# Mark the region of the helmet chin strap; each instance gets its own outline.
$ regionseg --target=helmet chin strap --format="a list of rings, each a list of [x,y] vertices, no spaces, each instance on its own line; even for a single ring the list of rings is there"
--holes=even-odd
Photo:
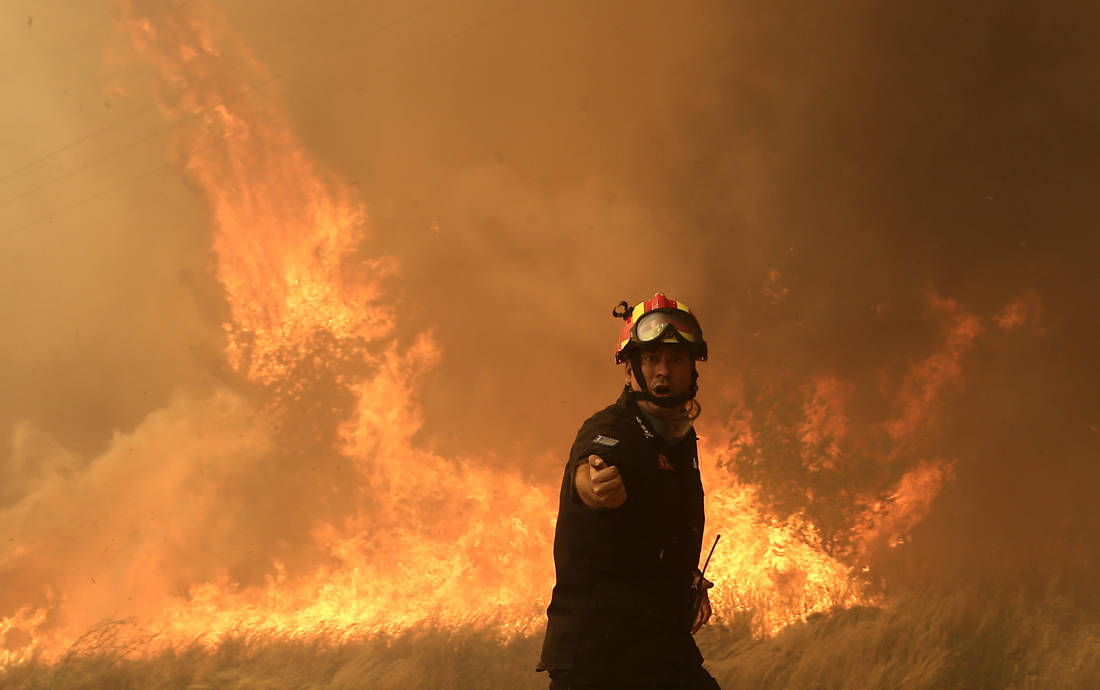
[[[659,397],[655,395],[650,391],[642,371],[640,350],[636,349],[630,354],[630,362],[634,378],[640,390],[636,391],[628,388],[628,395],[636,401],[644,400],[662,408],[674,408],[682,406],[689,401],[695,398],[698,390],[697,382],[698,374],[693,360],[692,383],[688,391],[679,395]]]

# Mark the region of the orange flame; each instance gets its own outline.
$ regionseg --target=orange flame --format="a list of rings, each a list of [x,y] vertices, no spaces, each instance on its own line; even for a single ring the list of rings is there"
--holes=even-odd
[[[186,6],[126,21],[134,46],[157,70],[161,99],[170,118],[198,118],[197,128],[180,125],[186,170],[211,203],[216,276],[224,288],[232,320],[225,325],[227,363],[265,394],[261,412],[227,391],[205,401],[180,397],[129,434],[117,434],[109,452],[83,473],[48,483],[6,518],[35,515],[39,505],[64,505],[74,495],[104,506],[103,522],[87,530],[124,536],[113,552],[95,553],[72,524],[53,532],[20,521],[0,558],[0,575],[19,567],[48,585],[24,585],[29,603],[0,620],[0,665],[37,653],[55,658],[89,626],[106,617],[129,616],[167,642],[209,639],[240,629],[307,635],[322,631],[351,635],[402,629],[427,620],[443,626],[493,625],[505,636],[538,629],[552,584],[551,546],[557,487],[532,481],[491,458],[447,458],[417,446],[413,437],[422,424],[417,399],[421,376],[441,355],[430,333],[403,348],[394,337],[395,311],[387,304],[383,281],[399,273],[394,259],[357,257],[368,234],[366,209],[345,186],[323,172],[294,135],[285,113],[254,94],[230,95],[218,46],[230,36]],[[718,617],[736,610],[756,610],[759,632],[769,633],[812,612],[870,601],[857,578],[858,566],[829,553],[813,521],[800,512],[778,519],[760,508],[759,490],[727,471],[733,457],[756,442],[749,413],[702,429],[709,532],[724,534],[710,568]],[[267,460],[286,439],[280,426],[301,413],[337,428],[327,452],[350,464],[351,499],[308,527],[311,557],[305,566],[270,558],[262,581],[250,581],[223,563],[196,566],[207,530],[230,531],[235,517],[210,489],[213,478],[238,473],[262,478]],[[978,321],[949,300],[935,299],[949,323],[941,349],[916,365],[897,391],[901,411],[883,427],[895,441],[932,422],[935,397],[960,373],[962,356],[981,331]],[[926,461],[910,471],[852,527],[862,544],[896,539],[923,517],[951,471],[950,463]],[[806,449],[832,438],[823,455],[805,452],[815,471],[835,470],[850,426],[841,413],[849,387],[826,375],[810,386],[804,425],[796,431]],[[304,411],[315,373],[323,372],[352,403],[347,408]],[[74,541],[73,568],[59,569],[37,553],[59,534]],[[180,517],[184,504],[209,517],[197,526]],[[246,58],[247,75],[263,82],[263,67]],[[140,525],[113,508],[118,503],[148,522]],[[780,299],[779,272],[773,272],[771,297]],[[178,447],[162,439],[188,439]]]
[[[997,326],[1004,331],[1013,331],[1030,322],[1034,325],[1040,318],[1042,311],[1042,306],[1038,296],[1033,291],[1023,296],[1012,300],[1001,312],[992,318]]]
[[[922,426],[931,422],[935,411],[933,404],[944,387],[959,380],[962,370],[962,359],[982,330],[980,319],[966,312],[952,299],[932,296],[930,300],[932,309],[946,320],[942,348],[915,365],[902,382],[898,395],[902,409],[898,416],[886,423],[885,427],[891,438],[898,441],[911,436]]]

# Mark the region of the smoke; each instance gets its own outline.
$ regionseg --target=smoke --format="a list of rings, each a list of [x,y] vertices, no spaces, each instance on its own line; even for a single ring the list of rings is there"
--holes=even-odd
[[[5,605],[44,606],[54,597],[65,600],[70,623],[80,629],[110,617],[163,607],[168,597],[186,591],[190,583],[219,575],[218,570],[247,562],[243,555],[255,549],[254,537],[263,518],[254,500],[246,500],[257,477],[263,476],[265,456],[271,453],[271,441],[257,424],[255,411],[237,397],[222,393],[203,399],[175,396],[166,407],[152,413],[131,432],[114,434],[105,451],[85,466],[38,431],[20,424],[9,459],[5,487],[14,490],[0,516],[12,539],[4,565]]]
[[[561,470],[546,454],[563,455],[581,418],[613,399],[622,377],[610,364],[617,327],[609,308],[663,290],[700,314],[712,356],[700,369],[704,416],[717,427],[736,427],[746,381],[840,382],[848,430],[926,423],[903,413],[948,368],[952,384],[935,388],[934,426],[908,461],[951,461],[953,477],[907,542],[880,565],[888,578],[945,577],[981,566],[1011,580],[1042,546],[1045,574],[1070,566],[1095,535],[1098,426],[1095,237],[1097,74],[1088,7],[1017,2],[960,9],[948,3],[736,6],[719,2],[576,5],[486,0],[459,5],[227,4],[225,12],[242,43],[222,45],[226,71],[214,76],[260,103],[286,101],[291,125],[314,157],[365,202],[372,233],[362,258],[395,257],[384,293],[398,346],[411,346],[429,330],[441,348],[437,365],[421,375],[422,424],[404,442],[450,457],[475,457],[550,484]],[[122,44],[107,3],[64,12],[35,9],[32,23],[11,9],[1,38],[31,71],[14,72],[0,131],[9,132],[0,161],[0,279],[0,382],[0,521],[21,544],[50,544],[55,552],[19,553],[1,561],[7,608],[41,595],[40,582],[95,598],[75,604],[93,620],[116,613],[110,602],[163,595],[226,572],[243,584],[263,580],[272,558],[302,553],[316,519],[336,521],[354,501],[347,490],[328,492],[354,472],[300,436],[275,438],[261,422],[264,396],[225,363],[229,304],[212,259],[211,214],[206,198],[184,175],[178,135],[189,126],[162,116],[146,72]],[[945,302],[981,326],[940,362]],[[150,564],[143,545],[146,526],[174,544],[169,563]],[[113,576],[93,589],[68,586],[92,564]],[[74,568],[59,574],[49,566],[59,549],[72,552]],[[152,571],[178,573],[178,583],[142,578]],[[898,488],[900,473],[884,474],[876,489]],[[104,519],[99,507],[134,501]],[[267,76],[246,69],[252,55]]]
[[[956,461],[954,477],[892,575],[906,577],[914,563],[937,563],[933,577],[980,567],[1012,580],[1052,532],[1095,534],[1095,500],[1083,487],[1096,484],[1096,365],[1087,343],[1096,341],[1095,204],[1096,143],[1087,133],[1097,114],[1095,50],[1083,28],[1095,11],[1080,4],[991,3],[962,12],[945,2],[899,7],[854,1],[826,8],[737,6],[720,3],[563,9],[523,3],[497,24],[474,28],[436,49],[426,33],[408,32],[406,45],[384,56],[352,50],[351,64],[385,66],[352,87],[340,79],[313,85],[310,94],[330,94],[335,111],[358,116],[328,118],[304,135],[364,190],[377,227],[412,279],[400,286],[414,320],[435,324],[444,352],[434,384],[425,389],[425,433],[443,449],[508,447],[518,459],[563,446],[582,415],[612,397],[619,378],[609,365],[615,324],[604,315],[611,304],[663,289],[700,312],[713,357],[700,368],[705,416],[723,420],[744,375],[809,383],[825,372],[854,388],[847,412],[854,428],[883,422],[884,387],[920,389],[934,372],[911,369],[936,353],[942,326],[934,304],[949,299],[978,322],[983,333],[951,360],[959,380],[938,392],[935,435],[924,434],[926,458]],[[1038,305],[1025,327],[1007,332],[996,319],[1019,300]],[[300,106],[304,123],[322,120],[311,102]]]

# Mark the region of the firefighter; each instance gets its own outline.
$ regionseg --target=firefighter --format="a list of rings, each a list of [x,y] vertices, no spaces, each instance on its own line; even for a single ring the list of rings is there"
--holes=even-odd
[[[617,401],[589,418],[581,427],[570,453],[561,488],[554,546],[556,581],[547,611],[548,624],[538,670],[549,672],[551,690],[646,689],[716,690],[718,685],[705,669],[692,635],[710,619],[709,586],[698,569],[704,522],[703,495],[693,422],[699,413],[696,361],[706,360],[708,350],[698,321],[686,305],[659,294],[632,307],[622,301],[611,314],[624,319],[614,359],[624,366],[625,386]]]

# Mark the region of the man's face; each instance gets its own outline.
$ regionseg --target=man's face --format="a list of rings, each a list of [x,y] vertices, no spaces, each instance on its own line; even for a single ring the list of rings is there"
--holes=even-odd
[[[690,389],[692,382],[693,360],[686,348],[680,345],[667,344],[641,351],[642,372],[650,391],[657,397],[669,397],[685,393]],[[632,390],[640,390],[629,363],[626,367],[626,381]]]

